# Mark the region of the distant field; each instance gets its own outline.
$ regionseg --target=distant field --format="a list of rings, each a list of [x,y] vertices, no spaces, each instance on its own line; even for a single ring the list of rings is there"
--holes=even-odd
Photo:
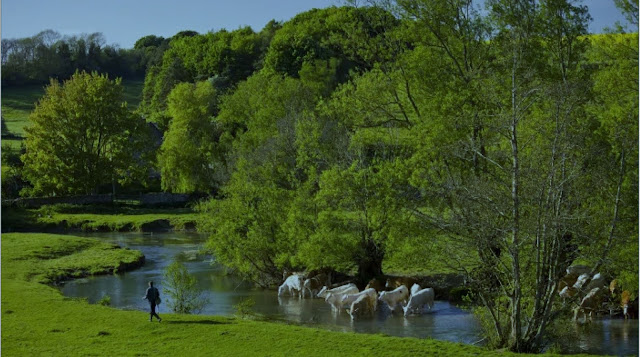
[[[35,103],[44,95],[44,85],[29,85],[26,86],[2,88],[1,99],[1,104],[2,116],[6,123],[9,133],[19,137],[14,139],[3,138],[1,142],[15,148],[19,148],[25,133],[24,128],[28,126],[28,117],[35,107]],[[129,108],[136,109],[140,102],[144,83],[142,79],[137,80],[123,80],[122,83],[124,87],[124,99],[128,104]]]

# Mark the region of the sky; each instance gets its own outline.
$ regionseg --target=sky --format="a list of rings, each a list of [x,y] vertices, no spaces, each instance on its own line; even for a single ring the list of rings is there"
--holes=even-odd
[[[116,44],[123,48],[132,48],[137,39],[150,34],[169,38],[181,30],[194,30],[201,33],[223,29],[232,30],[248,25],[258,32],[272,19],[286,21],[301,12],[314,8],[325,8],[333,5],[340,6],[344,0],[99,0],[1,0],[1,38],[30,37],[45,29],[51,29],[65,35],[99,32],[103,33],[107,44]],[[613,0],[583,0],[589,8],[593,20],[590,26],[590,32],[599,33],[607,26],[611,27],[617,21],[625,20],[614,5]]]

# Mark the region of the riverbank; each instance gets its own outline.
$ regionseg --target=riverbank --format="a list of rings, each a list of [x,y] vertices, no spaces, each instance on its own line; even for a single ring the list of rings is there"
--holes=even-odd
[[[56,289],[47,285],[68,277],[111,272],[134,259],[135,250],[115,249],[110,245],[83,238],[45,234],[12,233],[2,235],[2,352],[7,355],[155,355],[159,354],[232,355],[394,355],[418,354],[447,356],[492,355],[499,354],[479,347],[427,339],[401,338],[373,335],[335,332],[276,323],[244,320],[225,317],[163,314],[163,323],[149,323],[145,311],[125,311],[97,305],[91,305],[82,300],[66,298]],[[516,355],[509,353],[498,353],[502,355]]]
[[[126,206],[91,206],[55,205],[53,206],[46,206],[36,209],[29,209],[17,207],[3,207],[2,214],[2,232],[57,232],[76,231],[93,232],[97,231],[108,232],[113,231],[126,232],[130,231],[137,232],[160,232],[174,230],[195,230],[199,214],[188,208],[150,208]]]

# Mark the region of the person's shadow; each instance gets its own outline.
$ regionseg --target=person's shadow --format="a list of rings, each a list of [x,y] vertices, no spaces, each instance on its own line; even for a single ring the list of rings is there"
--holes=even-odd
[[[215,325],[221,325],[232,324],[232,322],[228,321],[224,321],[204,320],[196,320],[192,321],[163,321],[163,323],[172,324],[196,324]]]

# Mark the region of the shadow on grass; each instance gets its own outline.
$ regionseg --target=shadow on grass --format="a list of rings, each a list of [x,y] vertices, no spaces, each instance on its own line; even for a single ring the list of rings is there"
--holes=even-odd
[[[197,320],[195,321],[164,321],[161,323],[174,324],[196,324],[215,325],[225,325],[232,324],[232,322],[226,321],[203,320]]]

